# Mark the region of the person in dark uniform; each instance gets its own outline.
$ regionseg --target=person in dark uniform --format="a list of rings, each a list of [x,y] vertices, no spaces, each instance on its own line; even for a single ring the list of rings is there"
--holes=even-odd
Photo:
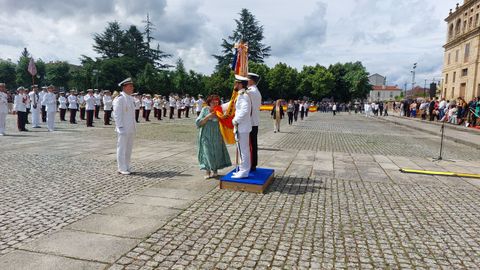
[[[294,121],[297,122],[298,116],[300,109],[300,103],[299,105],[298,101],[294,101]]]

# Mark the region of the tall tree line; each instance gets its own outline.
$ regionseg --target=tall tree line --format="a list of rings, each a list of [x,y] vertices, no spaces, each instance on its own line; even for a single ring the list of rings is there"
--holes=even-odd
[[[83,90],[90,88],[108,89],[113,90],[117,89],[117,83],[127,77],[134,77],[138,92],[167,95],[171,92],[194,95],[215,93],[227,97],[231,94],[233,77],[230,67],[233,57],[232,49],[236,41],[244,40],[248,42],[249,50],[249,70],[262,76],[258,86],[265,100],[272,99],[308,98],[318,100],[324,98],[332,98],[338,101],[347,101],[353,99],[366,97],[371,87],[368,83],[368,73],[361,62],[337,63],[327,67],[317,64],[313,66],[305,66],[300,70],[280,62],[272,67],[266,66],[265,61],[270,55],[272,48],[264,43],[263,27],[249,10],[243,8],[239,14],[239,18],[234,20],[236,27],[227,38],[222,39],[220,54],[212,56],[218,61],[214,72],[208,76],[186,69],[182,59],[175,59],[175,66],[167,63],[171,55],[161,50],[153,35],[155,28],[148,14],[144,22],[143,32],[134,24],[124,29],[119,22],[109,22],[103,32],[95,34],[93,38],[93,49],[100,57],[80,56],[80,66],[75,66],[63,61],[46,63],[40,59],[36,59],[38,73],[34,81],[41,85],[52,84],[62,87]],[[21,54],[17,63],[6,60],[0,60],[0,81],[6,82],[8,86],[27,86],[31,84],[32,79],[27,69],[31,56],[26,48]]]

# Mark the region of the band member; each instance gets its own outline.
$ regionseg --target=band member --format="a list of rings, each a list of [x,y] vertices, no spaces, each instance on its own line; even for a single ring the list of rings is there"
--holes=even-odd
[[[31,101],[30,104],[31,108],[30,110],[32,114],[32,128],[40,128],[40,124],[41,118],[40,120],[41,112],[41,102],[40,97],[38,91],[38,87],[37,85],[33,85],[31,90],[29,94],[29,97]]]
[[[204,104],[203,95],[199,94],[198,97],[198,98],[195,102],[195,108],[197,116],[197,117],[199,116]]]
[[[181,115],[183,108],[183,103],[181,98],[182,97],[176,96],[176,102],[177,114],[177,118],[180,119],[181,119]]]
[[[157,118],[158,120],[162,120],[162,117],[163,109],[165,105],[165,104],[164,100],[162,96],[158,96],[158,111]]]
[[[42,91],[39,94],[40,99],[41,103],[41,112],[42,122],[45,123],[46,123],[47,119],[45,118],[47,117],[46,112],[46,106],[43,102],[44,95],[48,94],[47,87],[42,87]]]
[[[174,94],[170,94],[169,99],[170,116],[169,119],[173,119],[174,111],[176,105],[176,101],[174,96],[172,95]]]
[[[8,114],[8,96],[6,92],[6,87],[5,83],[0,83],[0,136],[5,136],[6,118]]]
[[[183,100],[184,107],[185,113],[185,117],[188,118],[189,118],[189,112],[191,104],[191,99],[189,95],[187,93],[185,97]]]
[[[113,113],[115,121],[117,136],[118,134],[117,147],[117,152],[118,174],[128,175],[131,174],[131,156],[136,129],[135,116],[135,108],[134,101],[131,95],[133,94],[134,88],[133,82],[130,77],[119,83],[119,85],[122,89],[122,93],[113,101]]]
[[[235,83],[234,90],[239,92],[235,106],[235,115],[232,121],[237,138],[238,145],[237,146],[241,159],[241,163],[239,167],[239,171],[233,174],[232,178],[247,178],[249,174],[251,165],[250,154],[250,145],[249,141],[252,128],[252,122],[251,117],[252,111],[251,102],[246,90],[248,83],[248,78],[237,75],[235,75]]]
[[[150,94],[146,94],[144,99],[143,102],[145,114],[145,119],[148,123],[150,121],[149,118],[151,111],[153,102]]]
[[[47,87],[48,93],[44,95],[43,99],[43,103],[46,105],[47,122],[48,131],[53,132],[54,130],[55,114],[57,109],[56,107],[57,103],[57,99],[55,94],[54,91],[55,89],[53,85],[51,85]]]
[[[138,93],[134,93],[132,96],[134,97],[135,113],[135,119],[136,123],[139,123],[139,117],[141,105],[140,95],[139,97]]]
[[[111,125],[110,123],[111,113],[112,115],[113,100],[111,94],[112,93],[108,90],[106,90],[105,89],[103,98],[104,110],[104,125]]]
[[[25,122],[26,114],[26,98],[25,91],[23,87],[19,87],[18,89],[17,87],[17,95],[15,95],[14,102],[14,111],[16,111],[17,115],[17,126],[19,131],[29,131],[25,128],[26,120]]]
[[[60,121],[66,121],[65,118],[67,107],[67,99],[64,92],[60,92],[60,97],[58,99],[60,115]]]
[[[85,120],[86,112],[86,108],[85,110],[86,105],[85,100],[85,94],[82,90],[78,96],[77,95],[78,100],[78,104],[80,112],[80,118],[81,120]]]
[[[74,90],[70,90],[70,94],[67,99],[69,104],[68,106],[70,113],[70,124],[77,124],[76,119],[76,113],[78,109],[78,101],[77,92]]]
[[[86,123],[87,127],[93,127],[93,122],[95,107],[95,98],[93,94],[93,89],[88,89],[87,91],[87,95],[85,95],[84,100],[85,104],[86,116],[87,120]]]
[[[101,94],[100,94],[98,89],[95,89],[94,99],[95,103],[95,119],[100,119],[99,115],[101,104],[102,98]]]
[[[163,117],[166,118],[167,108],[167,101],[165,96],[162,96],[162,103],[163,103],[162,107],[163,113]]]

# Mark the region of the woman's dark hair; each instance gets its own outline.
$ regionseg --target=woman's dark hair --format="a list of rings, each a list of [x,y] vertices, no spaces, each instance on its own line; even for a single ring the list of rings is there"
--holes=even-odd
[[[217,95],[209,95],[207,98],[206,103],[209,107],[210,105],[210,103],[214,100],[218,100],[220,103],[220,97]]]

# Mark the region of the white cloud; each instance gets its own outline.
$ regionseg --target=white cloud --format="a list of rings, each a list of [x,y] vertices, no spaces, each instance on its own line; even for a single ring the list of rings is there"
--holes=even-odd
[[[163,50],[174,55],[169,62],[173,65],[178,57],[182,57],[187,68],[208,74],[213,70],[216,63],[211,55],[219,53],[221,40],[229,35],[235,27],[235,20],[242,8],[248,8],[264,28],[265,43],[272,46],[272,56],[266,61],[270,66],[280,61],[300,69],[304,65],[322,64],[327,66],[336,62],[363,61],[370,72],[386,75],[391,83],[400,85],[409,80],[411,64],[418,61],[418,81],[440,75],[443,56],[442,46],[445,41],[446,24],[443,20],[456,2],[451,0],[442,1],[426,0],[352,0],[330,1],[307,0],[303,1],[269,0],[264,1],[250,0],[239,2],[212,0],[152,0],[140,1],[118,0],[76,0],[68,1],[0,0],[0,58],[9,58],[16,62],[24,46],[28,48],[35,58],[41,58],[45,61],[62,60],[78,63],[80,55],[96,56],[92,49],[92,38],[94,33],[102,32],[109,21],[119,21],[125,29],[132,23],[143,29],[143,21],[148,12],[156,28],[154,35]]]

